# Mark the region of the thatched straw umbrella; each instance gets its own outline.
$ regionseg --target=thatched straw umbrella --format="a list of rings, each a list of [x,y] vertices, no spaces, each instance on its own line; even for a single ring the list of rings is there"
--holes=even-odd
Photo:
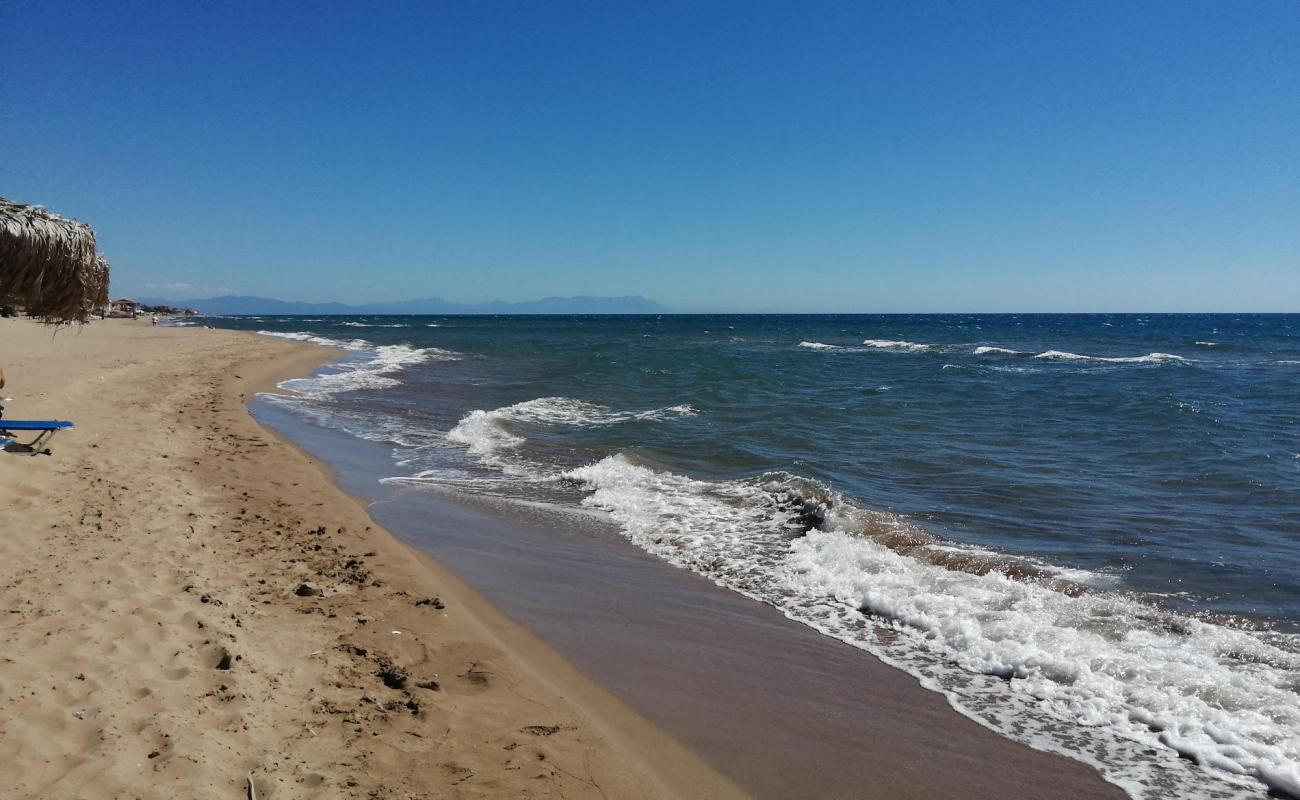
[[[51,322],[70,320],[85,321],[91,313],[108,303],[109,265],[97,247],[93,230],[87,224],[62,217],[39,207],[15,203],[0,196],[0,303],[23,305],[29,314]]]

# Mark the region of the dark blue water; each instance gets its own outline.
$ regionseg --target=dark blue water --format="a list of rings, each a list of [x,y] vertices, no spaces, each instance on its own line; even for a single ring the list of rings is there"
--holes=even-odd
[[[339,369],[293,386],[306,395],[293,403],[317,421],[394,444],[394,475],[441,490],[478,492],[584,508],[608,515],[635,544],[926,676],[993,726],[1014,727],[954,676],[964,672],[1010,680],[1052,717],[1114,730],[1121,740],[1157,741],[1221,774],[1225,764],[1253,780],[1287,791],[1300,779],[1300,704],[1294,635],[1300,626],[1300,315],[893,315],[889,316],[442,317],[225,318],[211,324],[352,342],[355,355]],[[883,650],[868,634],[875,625],[901,632],[912,651]],[[1110,766],[1110,777],[1146,795],[1139,768]]]

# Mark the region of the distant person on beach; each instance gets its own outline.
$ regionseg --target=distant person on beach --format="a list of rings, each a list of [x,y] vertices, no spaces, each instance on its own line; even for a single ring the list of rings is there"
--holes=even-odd
[[[158,324],[158,320],[156,315],[151,315],[151,324],[155,326]]]

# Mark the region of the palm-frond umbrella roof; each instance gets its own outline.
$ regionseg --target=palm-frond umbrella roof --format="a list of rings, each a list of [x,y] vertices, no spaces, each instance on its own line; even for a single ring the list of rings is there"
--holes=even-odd
[[[109,264],[97,247],[94,231],[85,223],[62,217],[38,206],[21,204],[0,197],[0,302],[23,305],[28,313],[51,322],[68,320],[85,321],[91,313],[108,302]]]

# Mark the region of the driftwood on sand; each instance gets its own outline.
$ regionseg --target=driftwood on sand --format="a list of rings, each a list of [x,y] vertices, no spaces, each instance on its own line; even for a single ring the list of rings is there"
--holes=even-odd
[[[65,218],[37,206],[21,204],[0,197],[0,304],[22,305],[29,314],[51,322],[71,320],[82,321],[108,303],[109,264],[97,247],[94,231],[85,223]]]

